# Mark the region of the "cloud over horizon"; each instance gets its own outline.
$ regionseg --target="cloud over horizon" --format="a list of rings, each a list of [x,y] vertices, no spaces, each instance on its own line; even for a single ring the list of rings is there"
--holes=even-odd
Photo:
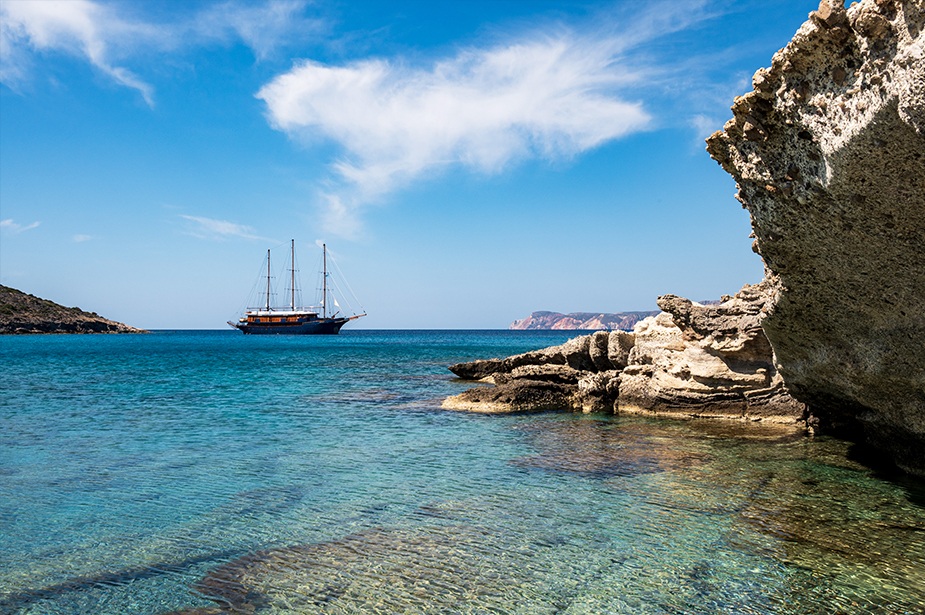
[[[668,70],[648,43],[710,18],[707,0],[676,3],[665,0],[640,7],[615,3],[573,29],[561,23],[533,21],[532,30],[498,36],[492,44],[472,45],[436,58],[364,57],[336,63],[304,58],[264,84],[255,95],[265,104],[268,125],[298,141],[327,141],[339,149],[316,196],[325,231],[348,237],[360,233],[364,208],[384,202],[397,191],[457,168],[492,176],[527,160],[566,161],[626,135],[656,128],[662,114],[656,101],[679,98],[678,70]],[[221,0],[168,11],[150,10],[153,5],[87,0],[5,0],[0,6],[0,81],[14,88],[28,81],[53,54],[82,59],[117,84],[137,91],[151,108],[155,103],[155,88],[144,75],[152,60],[201,47],[245,44],[259,61],[290,45],[301,45],[327,29],[329,21],[308,13],[317,9],[307,0]],[[701,132],[709,121],[701,114],[687,123]]]
[[[520,160],[535,158],[552,160],[572,157],[611,140],[645,129],[652,118],[640,101],[625,99],[619,91],[640,81],[642,75],[620,61],[617,40],[582,38],[564,32],[483,49],[468,49],[424,68],[411,68],[397,61],[379,59],[363,60],[337,67],[305,60],[265,85],[256,95],[266,103],[270,125],[295,138],[313,138],[320,134],[341,146],[344,156],[331,165],[337,186],[321,195],[327,209],[327,230],[349,236],[360,226],[355,214],[363,207],[427,174],[456,165],[487,174],[497,173]]]

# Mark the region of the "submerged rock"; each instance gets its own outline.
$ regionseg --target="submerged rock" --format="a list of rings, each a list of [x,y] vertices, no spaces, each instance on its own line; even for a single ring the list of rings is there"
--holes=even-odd
[[[756,249],[767,265],[771,299],[761,325],[773,347],[781,375],[796,398],[808,404],[815,427],[864,439],[908,471],[925,476],[925,212],[925,6],[921,1],[866,0],[846,10],[840,0],[824,0],[790,42],[774,56],[770,68],[758,70],[753,79],[754,90],[735,100],[732,119],[708,140],[708,152],[737,180],[738,198],[751,214]]]
[[[628,423],[590,420],[572,421],[549,421],[524,425],[519,428],[528,438],[536,453],[515,459],[512,463],[517,466],[541,469],[556,472],[581,474],[590,477],[606,479],[620,476],[625,477],[658,472],[676,472],[692,468],[709,460],[709,456],[703,452],[694,450],[675,433],[639,419],[628,419]]]
[[[523,574],[502,565],[504,551],[483,530],[466,526],[440,526],[411,529],[370,529],[332,541],[262,550],[232,561],[211,571],[197,586],[198,594],[219,604],[224,613],[281,612],[315,613],[326,612],[346,613],[451,612],[462,602],[478,600],[488,610],[501,610],[504,590],[524,581]]]
[[[444,400],[442,407],[446,409],[467,411],[488,414],[552,411],[571,408],[575,386],[539,380],[530,380],[514,379],[499,386],[474,388]]]

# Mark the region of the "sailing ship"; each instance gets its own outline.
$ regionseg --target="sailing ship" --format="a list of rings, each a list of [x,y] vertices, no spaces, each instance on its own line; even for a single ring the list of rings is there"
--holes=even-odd
[[[296,276],[294,239],[291,243],[290,290],[290,302],[288,306],[280,307],[271,306],[271,283],[270,250],[267,251],[266,298],[264,306],[257,308],[247,308],[243,316],[236,322],[228,321],[230,326],[241,331],[245,334],[277,334],[300,335],[337,334],[346,323],[366,315],[365,312],[347,317],[340,314],[340,307],[335,298],[333,300],[336,311],[329,315],[328,303],[329,297],[333,298],[328,283],[329,275],[327,262],[328,258],[326,244],[322,244],[323,256],[321,299],[319,306],[296,307]]]

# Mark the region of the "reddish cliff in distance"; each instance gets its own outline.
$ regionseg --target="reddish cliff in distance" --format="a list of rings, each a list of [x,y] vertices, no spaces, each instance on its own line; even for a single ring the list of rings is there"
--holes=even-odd
[[[515,321],[510,325],[509,330],[623,330],[628,331],[632,330],[635,324],[646,317],[657,315],[659,311],[646,311],[615,313],[576,313],[564,314],[547,311],[540,311],[534,312],[527,318]]]

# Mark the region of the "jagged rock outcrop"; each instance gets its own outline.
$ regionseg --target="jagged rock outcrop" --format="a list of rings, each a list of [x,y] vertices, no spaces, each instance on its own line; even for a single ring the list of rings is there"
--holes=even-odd
[[[446,400],[443,407],[489,413],[557,410],[646,413],[686,417],[717,417],[795,423],[803,419],[804,407],[789,396],[774,366],[772,351],[760,325],[767,296],[767,284],[745,287],[736,296],[714,305],[704,305],[668,294],[658,299],[663,312],[638,323],[632,333],[603,331],[573,339],[562,345],[502,359],[484,360],[450,366],[450,370],[462,378],[493,382],[495,386],[475,388]]]
[[[787,46],[774,56],[770,67],[754,73],[754,90],[734,100],[732,119],[708,140],[708,152],[737,180],[738,198],[751,214],[756,250],[766,262],[772,297],[762,326],[776,354],[780,372],[794,396],[808,404],[815,426],[860,437],[891,456],[905,470],[925,476],[925,35],[925,4],[920,0],[866,0],[845,10],[840,0],[824,0]]]
[[[68,308],[6,286],[0,286],[0,334],[71,333],[142,333],[146,331],[103,318],[95,313],[86,312],[76,307]]]
[[[635,344],[628,358],[628,365],[622,372],[618,405],[620,411],[649,412],[672,415],[762,419],[793,422],[803,419],[804,407],[789,396],[774,365],[772,349],[761,328],[761,321],[766,315],[767,283],[745,287],[734,297],[717,305],[704,306],[673,295],[662,296],[657,303],[665,311],[657,317],[641,322],[634,331]]]
[[[536,311],[526,318],[514,321],[508,329],[515,330],[631,330],[636,323],[647,317],[656,315],[659,311],[644,311],[613,313],[588,313],[584,312],[565,314],[547,311]]]

